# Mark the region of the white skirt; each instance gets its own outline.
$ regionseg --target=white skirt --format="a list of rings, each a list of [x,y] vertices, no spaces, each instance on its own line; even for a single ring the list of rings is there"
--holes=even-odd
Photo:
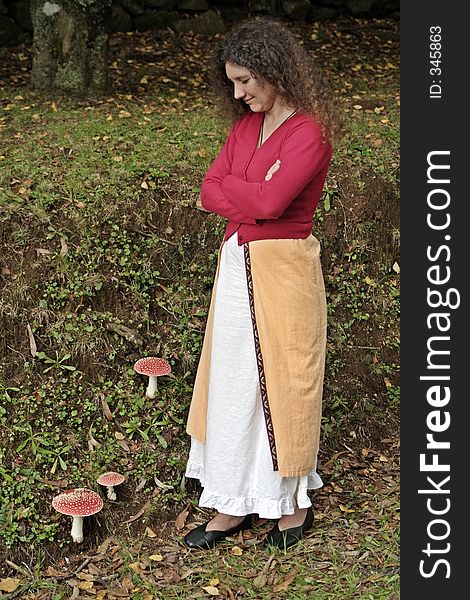
[[[293,514],[296,508],[306,508],[312,505],[306,490],[320,488],[324,484],[314,468],[308,476],[296,477],[282,477],[273,468],[262,406],[252,323],[249,304],[243,246],[238,246],[236,232],[223,245],[221,255],[215,302],[209,389],[206,440],[205,445],[193,437],[185,476],[198,479],[204,488],[198,504],[202,507],[213,508],[222,513],[240,516],[252,513],[258,514],[260,518],[279,519],[282,515]]]

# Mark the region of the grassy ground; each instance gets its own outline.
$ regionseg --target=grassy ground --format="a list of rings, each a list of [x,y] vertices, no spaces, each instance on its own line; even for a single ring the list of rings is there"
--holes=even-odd
[[[0,593],[6,598],[289,598],[398,599],[398,456],[399,264],[398,157],[399,142],[398,23],[389,20],[345,20],[294,27],[328,74],[344,110],[346,133],[336,152],[312,232],[320,239],[329,308],[329,332],[320,469],[326,486],[314,494],[315,524],[305,541],[290,552],[270,554],[262,546],[263,535],[273,523],[259,523],[254,530],[207,553],[188,552],[178,541],[189,528],[207,518],[208,512],[197,508],[198,487],[183,477],[189,442],[183,428],[201,345],[223,220],[195,209],[201,178],[223,142],[227,129],[216,115],[206,76],[213,39],[162,32],[112,36],[112,92],[107,98],[81,100],[38,94],[29,88],[30,47],[0,50],[0,288]],[[85,541],[79,546],[71,542],[69,519],[54,512],[50,500],[59,491],[80,484],[99,491],[96,476],[108,469],[123,471],[127,479],[101,513],[85,521]],[[157,354],[170,360],[173,374],[160,380],[157,399],[144,398],[145,380],[131,368],[138,357]]]

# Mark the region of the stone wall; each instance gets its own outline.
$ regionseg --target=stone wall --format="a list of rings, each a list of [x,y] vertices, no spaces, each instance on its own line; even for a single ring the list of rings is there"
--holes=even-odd
[[[216,33],[224,33],[231,24],[248,16],[263,14],[270,14],[289,20],[315,21],[331,19],[346,15],[368,18],[373,18],[389,16],[399,19],[400,0],[113,0],[111,30],[115,32],[120,31],[140,31],[170,27],[177,31],[192,31],[196,33],[212,35]],[[32,29],[29,7],[29,0],[0,0],[0,44],[13,46],[31,39]],[[59,0],[44,3],[61,5]]]

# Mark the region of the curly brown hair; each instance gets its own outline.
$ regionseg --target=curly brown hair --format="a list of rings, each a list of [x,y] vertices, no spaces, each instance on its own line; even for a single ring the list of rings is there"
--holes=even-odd
[[[233,96],[233,85],[226,75],[225,64],[229,62],[248,69],[262,84],[266,82],[272,86],[277,94],[284,99],[286,104],[315,117],[321,126],[325,137],[332,142],[338,138],[341,126],[338,110],[327,81],[321,70],[314,65],[312,59],[293,34],[280,22],[271,18],[259,18],[244,21],[236,25],[214,49],[212,60],[212,83],[221,103],[222,114],[233,121],[251,109],[241,100],[236,100]]]

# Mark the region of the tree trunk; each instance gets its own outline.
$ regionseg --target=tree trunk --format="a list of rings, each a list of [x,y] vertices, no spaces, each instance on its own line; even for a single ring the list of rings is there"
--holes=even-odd
[[[51,2],[43,0],[31,0],[31,13],[34,31],[31,82],[34,88],[60,91],[75,95],[98,94],[106,92],[108,88],[108,36],[112,0],[55,0]]]

